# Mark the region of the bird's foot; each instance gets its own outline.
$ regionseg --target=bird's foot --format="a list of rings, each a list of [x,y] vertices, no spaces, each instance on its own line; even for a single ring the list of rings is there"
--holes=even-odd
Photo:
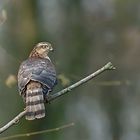
[[[45,97],[45,103],[49,103],[50,105],[50,102],[47,94]]]

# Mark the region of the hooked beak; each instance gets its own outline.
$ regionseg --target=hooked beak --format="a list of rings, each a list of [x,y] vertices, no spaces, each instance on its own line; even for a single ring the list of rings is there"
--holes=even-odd
[[[54,52],[53,51],[55,50],[51,47],[50,51]]]

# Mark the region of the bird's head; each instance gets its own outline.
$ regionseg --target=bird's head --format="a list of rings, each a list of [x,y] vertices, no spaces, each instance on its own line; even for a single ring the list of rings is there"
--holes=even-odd
[[[51,51],[53,51],[53,49],[52,45],[48,42],[41,42],[37,44],[36,45],[30,55],[30,57],[35,57],[48,58],[48,53]]]

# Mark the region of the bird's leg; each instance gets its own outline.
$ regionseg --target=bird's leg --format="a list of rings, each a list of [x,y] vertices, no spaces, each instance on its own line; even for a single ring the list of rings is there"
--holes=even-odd
[[[50,105],[50,100],[49,102],[48,97],[46,94],[44,99],[45,103],[49,103]]]
[[[48,99],[49,95],[48,97],[50,91],[48,91],[48,92],[44,97],[45,103],[49,103],[50,105],[49,98]]]

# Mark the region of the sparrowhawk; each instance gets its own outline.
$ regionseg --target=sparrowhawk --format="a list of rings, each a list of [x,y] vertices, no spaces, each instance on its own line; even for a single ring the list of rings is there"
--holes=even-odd
[[[56,85],[57,81],[56,76],[56,72],[53,64],[48,56],[49,51],[52,51],[53,49],[50,43],[46,42],[41,42],[37,44],[31,52],[28,59],[22,62],[19,69],[18,76],[18,85],[20,94],[23,98],[25,102],[26,106],[26,111],[27,111],[26,115],[26,119],[29,120],[39,119],[45,117],[45,107],[44,103],[49,92],[52,91],[53,87]]]

